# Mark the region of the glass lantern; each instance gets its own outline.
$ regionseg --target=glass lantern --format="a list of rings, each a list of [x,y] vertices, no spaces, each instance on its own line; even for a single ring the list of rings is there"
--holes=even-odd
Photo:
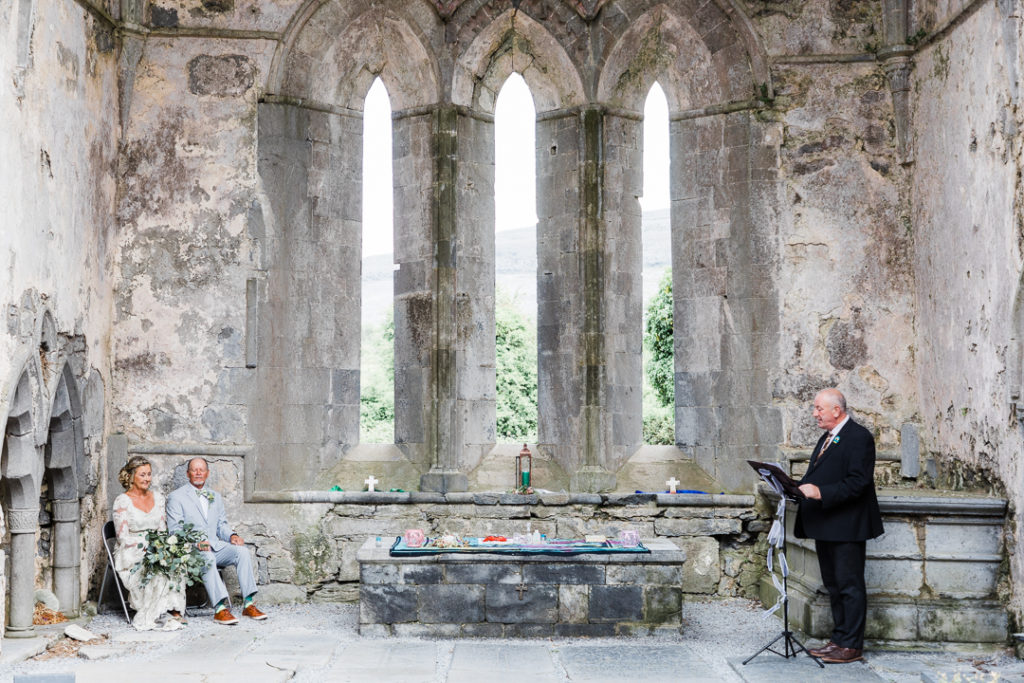
[[[532,455],[525,442],[523,448],[516,457],[516,490],[521,493],[526,493],[528,489],[532,486]]]

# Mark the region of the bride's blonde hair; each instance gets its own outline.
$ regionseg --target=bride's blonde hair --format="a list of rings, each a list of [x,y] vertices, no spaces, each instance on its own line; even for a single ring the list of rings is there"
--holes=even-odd
[[[137,455],[128,459],[126,463],[121,469],[118,474],[118,480],[124,489],[128,490],[131,486],[136,470],[141,466],[151,465],[150,461],[143,456]]]

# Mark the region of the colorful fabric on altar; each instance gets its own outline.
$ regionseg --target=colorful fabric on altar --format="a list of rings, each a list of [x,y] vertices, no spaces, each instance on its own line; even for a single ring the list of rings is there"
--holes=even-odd
[[[465,538],[467,545],[460,547],[429,547],[429,543],[422,547],[408,547],[403,537],[397,537],[390,550],[391,556],[411,556],[434,555],[440,553],[530,555],[540,554],[563,555],[622,553],[636,554],[651,553],[642,543],[636,546],[627,546],[616,540],[590,541],[567,539],[553,539],[537,544],[527,543],[521,544],[490,542],[485,543],[480,538]]]

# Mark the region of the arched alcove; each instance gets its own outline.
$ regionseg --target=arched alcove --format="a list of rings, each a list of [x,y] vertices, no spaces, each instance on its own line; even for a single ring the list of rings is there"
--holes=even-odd
[[[33,630],[34,587],[35,571],[35,542],[39,511],[39,496],[43,471],[43,462],[36,444],[35,426],[33,417],[34,393],[39,381],[33,381],[27,368],[18,379],[6,421],[4,436],[3,458],[0,462],[3,501],[7,533],[9,538],[8,623],[6,635],[10,637],[29,637]]]
[[[80,479],[87,476],[87,465],[85,461],[83,420],[78,388],[69,364],[65,364],[59,373],[57,386],[53,401],[44,455],[47,498],[45,502],[49,507],[51,551],[50,555],[53,578],[53,590],[59,601],[61,611],[66,615],[77,614],[80,604],[80,584],[78,575],[80,564],[80,524],[79,503]]]

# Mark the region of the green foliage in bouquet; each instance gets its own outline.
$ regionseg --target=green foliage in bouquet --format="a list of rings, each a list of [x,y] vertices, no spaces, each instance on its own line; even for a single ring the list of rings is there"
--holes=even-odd
[[[173,533],[163,530],[151,530],[146,533],[146,551],[141,562],[132,571],[141,571],[143,584],[147,583],[156,575],[166,576],[172,584],[181,587],[190,586],[201,580],[206,567],[206,561],[197,547],[197,543],[207,540],[206,535],[189,524],[184,524],[181,529]],[[144,547],[140,542],[139,547]]]

